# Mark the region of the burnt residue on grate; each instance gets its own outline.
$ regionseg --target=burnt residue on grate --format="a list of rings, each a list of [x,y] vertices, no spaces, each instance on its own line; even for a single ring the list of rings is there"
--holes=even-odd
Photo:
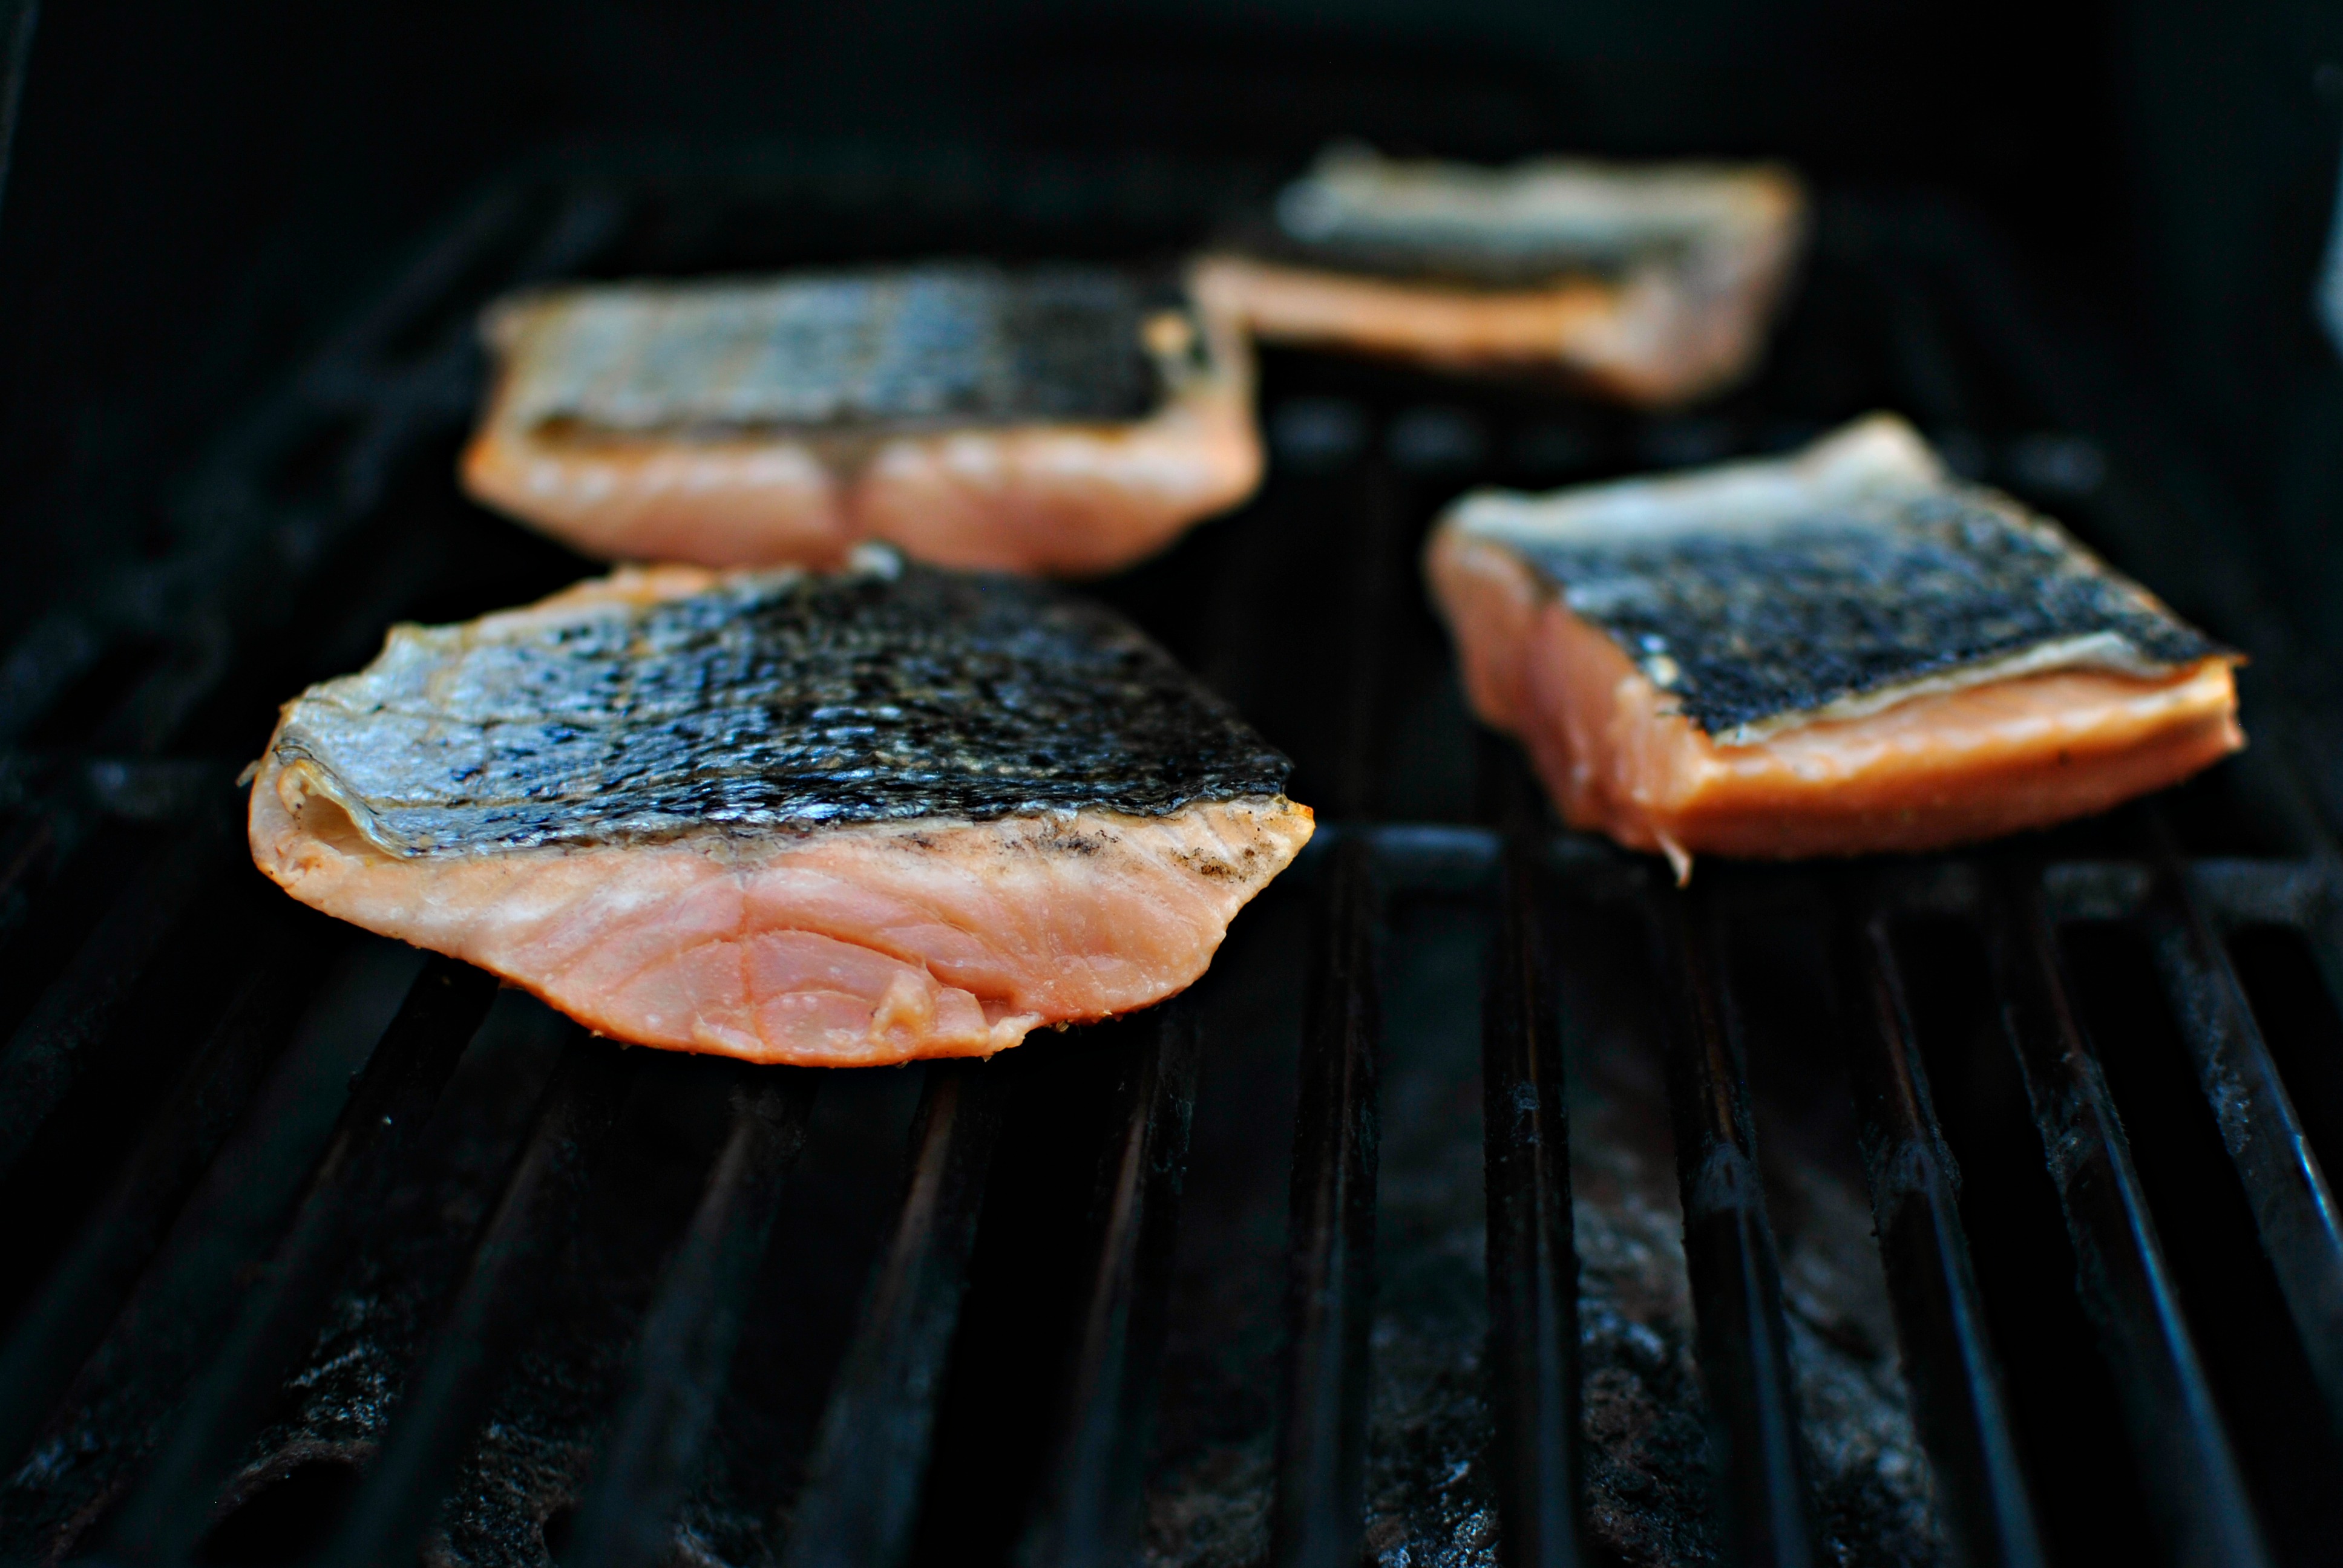
[[[1389,1568],[1418,1563],[1495,1563],[1498,1515],[1486,1455],[1491,1424],[1483,1392],[1488,1324],[1481,1123],[1479,987],[1486,934],[1479,911],[1459,900],[1393,899],[1385,989],[1376,1287],[1365,1493],[1367,1559]]]
[[[110,1336],[81,1370],[66,1405],[0,1491],[0,1556],[45,1562],[86,1546],[93,1527],[124,1497],[187,1385],[215,1352],[252,1273],[263,1267],[307,1167],[324,1144],[357,1072],[414,980],[421,956],[389,940],[367,939],[331,966],[252,1109],[186,1201],[163,1244],[123,1308]]]
[[[1933,1471],[1916,1432],[1853,1121],[1854,1101],[1836,1044],[1842,1007],[1829,966],[1829,913],[1809,884],[1760,884],[1726,897],[1725,944],[1720,956],[1762,1137],[1758,1150],[1779,1256],[1785,1312],[1822,1546],[1843,1563],[1920,1563],[1950,1561]]]
[[[1574,1224],[1579,1257],[1586,1532],[1628,1563],[1654,1565],[1711,1563],[1718,1552],[1719,1528],[1704,1412],[1693,1351],[1694,1327],[1670,1145],[1666,1091],[1654,1045],[1657,1022],[1647,999],[1615,977],[1646,974],[1636,932],[1615,910],[1565,901],[1550,938],[1554,952],[1570,956],[1554,966],[1569,1073]]]
[[[452,1568],[528,1568],[563,1546],[562,1529],[579,1500],[627,1380],[636,1338],[676,1236],[688,1220],[712,1150],[721,1138],[728,1079],[717,1062],[645,1054],[640,1081],[618,1123],[586,1209],[588,1217],[544,1294],[546,1308],[480,1430],[479,1440],[441,1512],[429,1557]]]
[[[1468,900],[1394,895],[1387,959],[1378,1256],[1364,1543],[1383,1568],[1499,1562],[1484,1364],[1486,1311],[1477,991],[1488,915]],[[1552,938],[1565,1031],[1579,1268],[1586,1537],[1614,1562],[1664,1568],[1715,1562],[1722,1546],[1661,1069],[1636,930],[1617,909],[1571,902]],[[1302,911],[1291,907],[1236,933],[1211,983],[1223,1036],[1200,1104],[1196,1179],[1187,1211],[1158,1466],[1150,1492],[1147,1562],[1158,1568],[1232,1568],[1259,1561],[1267,1544],[1272,1410],[1262,1396],[1277,1358],[1281,1204],[1273,1179],[1234,1190],[1245,1163],[1272,1163],[1290,1123],[1291,1040],[1302,1020],[1274,990],[1280,966],[1303,944]],[[1928,1467],[1912,1432],[1891,1338],[1873,1338],[1885,1316],[1881,1282],[1841,1261],[1848,1247],[1869,1247],[1859,1171],[1853,1188],[1833,1172],[1779,1213],[1795,1373],[1815,1463],[1825,1544],[1842,1563],[1925,1565],[1946,1561],[1927,1512]],[[1827,1094],[1765,1108],[1831,1124]]]

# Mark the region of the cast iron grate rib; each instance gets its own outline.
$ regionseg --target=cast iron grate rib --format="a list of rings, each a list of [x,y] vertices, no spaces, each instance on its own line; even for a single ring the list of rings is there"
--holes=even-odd
[[[1272,356],[1263,387],[1277,458],[1259,502],[1104,588],[1298,757],[1297,795],[1328,808],[1320,840],[1191,998],[989,1064],[936,1064],[900,1081],[657,1063],[565,1029],[524,1050],[488,977],[436,958],[415,972],[368,941],[245,886],[230,781],[278,699],[362,657],[391,618],[467,616],[558,585],[580,564],[459,502],[448,469],[479,372],[468,322],[488,294],[542,276],[733,268],[792,259],[769,216],[813,209],[897,252],[1168,253],[1248,169],[1149,167],[1154,205],[1113,196],[1131,173],[1109,158],[1035,172],[908,150],[910,205],[858,208],[850,158],[691,166],[612,157],[523,170],[458,215],[353,327],[223,437],[174,514],[173,546],[24,632],[0,663],[0,1225],[26,1269],[0,1306],[0,1552],[12,1559],[657,1563],[689,1543],[699,1561],[1236,1563],[1936,1561],[2021,1565],[2094,1560],[2077,1520],[2142,1499],[2144,1561],[2316,1562],[2343,1482],[2343,1238],[2314,1135],[2343,1116],[2298,1053],[2343,1044],[2343,886],[2318,796],[2282,754],[2322,716],[2258,672],[2247,721],[2266,741],[2201,789],[2009,849],[1872,867],[1708,868],[1684,891],[1635,859],[1550,829],[1513,758],[1473,738],[1411,574],[1425,521],[1468,482],[1544,483],[1779,441],[1877,402],[1968,434],[2092,420],[1996,247],[1933,212],[1828,206],[1812,285],[1766,377],[1702,418],[1647,422],[1537,390],[1449,386],[1371,365]],[[2285,1474],[2242,1432],[2258,1388],[2207,1339],[2200,1227],[2126,1129],[2136,1040],[2097,1033],[2063,932],[2097,922],[2143,941],[2192,1098],[2157,1113],[2209,1126],[2276,1305],[2251,1327],[2307,1390]],[[1817,968],[1800,1017],[1870,1220],[1892,1336],[1861,1413],[1907,1426],[1912,1526],[1856,1450],[1804,1243],[1818,1167],[1768,1080],[1793,1053],[1737,961],[1764,940],[1805,941]],[[1685,1349],[1615,1305],[1616,1093],[1640,1060],[1654,1071],[1664,1212],[1680,1218]],[[2106,1392],[2087,1452],[2066,1450],[2007,1376],[2034,1302],[2076,1316]],[[2183,607],[2249,648],[2262,608],[2185,553],[2218,538],[2070,496],[2101,544],[2159,583],[2210,582],[2227,598]],[[1976,1035],[1946,1048],[1952,1009],[1913,971],[1948,930],[1976,944]],[[2242,931],[2298,939],[2328,1010],[2267,990],[2231,955]],[[1982,1144],[1967,1068],[1998,1052],[2030,1138]],[[2030,1274],[2014,1267],[1992,1194],[2036,1182],[2050,1235]],[[1463,1156],[1462,1230],[1426,1238],[1427,1147]],[[1008,1363],[1031,1395],[988,1423],[967,1416]],[[1465,1097],[1421,1111],[1431,1035]],[[1470,1285],[1441,1299],[1463,1337],[1423,1333],[1425,1279]],[[1669,1412],[1707,1425],[1706,1454],[1661,1441]],[[1421,978],[1445,930],[1477,965]],[[1976,389],[2008,382],[2034,402],[1997,407]]]

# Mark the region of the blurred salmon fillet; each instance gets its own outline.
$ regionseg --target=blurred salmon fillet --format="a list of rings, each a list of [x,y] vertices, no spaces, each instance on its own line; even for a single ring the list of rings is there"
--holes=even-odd
[[[1776,166],[1613,165],[1542,158],[1503,169],[1383,159],[1363,148],[1339,146],[1281,196],[1272,219],[1240,233],[1197,266],[1192,287],[1210,310],[1239,319],[1262,340],[1348,348],[1453,369],[1555,370],[1625,402],[1663,407],[1697,398],[1738,380],[1754,365],[1804,240],[1805,200],[1796,177]]]
[[[881,539],[935,565],[1072,576],[1108,571],[1158,551],[1197,519],[1238,503],[1257,485],[1263,463],[1252,419],[1249,353],[1242,335],[1193,311],[1180,295],[1102,268],[1056,267],[1012,273],[971,263],[749,281],[578,286],[532,293],[496,307],[485,328],[498,366],[492,397],[460,469],[472,496],[599,558],[670,560],[715,567],[838,563],[859,540]]]

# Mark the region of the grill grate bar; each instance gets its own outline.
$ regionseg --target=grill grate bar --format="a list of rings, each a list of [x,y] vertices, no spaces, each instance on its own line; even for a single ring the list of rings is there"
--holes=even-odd
[[[1123,1563],[1131,1557],[1148,1451],[1157,1369],[1162,1352],[1181,1191],[1184,1181],[1200,1050],[1199,1023],[1192,1002],[1177,997],[1150,1013],[1145,1041],[1131,1055],[1116,1091],[1114,1121],[1121,1129],[1107,1151],[1093,1209],[1100,1233],[1089,1281],[1067,1410],[1051,1449],[1038,1509],[1015,1553],[1023,1568],[1071,1568]]]
[[[2263,1250],[2271,1261],[2331,1418],[2343,1432],[2343,1227],[2331,1190],[2256,1022],[2234,970],[2177,857],[2167,857],[2143,915],[2177,1023],[2222,1138],[2252,1206]]]
[[[2255,923],[2291,925],[2312,930],[2330,897],[2331,871],[2316,861],[2281,862],[2219,858],[2192,858],[2187,861],[2191,893],[2217,922],[2226,925]]]
[[[912,1543],[949,1352],[960,1318],[983,1191],[1005,1105],[1005,1080],[980,1061],[931,1063],[912,1133],[913,1155],[904,1203],[822,1418],[783,1556],[788,1568],[894,1568]]]
[[[1287,1332],[1271,1533],[1271,1562],[1280,1568],[1347,1568],[1357,1561],[1362,1535],[1380,1130],[1377,1077],[1380,1019],[1373,949],[1376,900],[1368,837],[1345,835],[1332,851],[1302,1052],[1290,1198]]]
[[[1710,911],[1705,896],[1696,890],[1655,893],[1663,982],[1674,994],[1667,1034],[1668,1075],[1688,1271],[1697,1325],[1698,1356],[1728,1503],[1728,1530],[1745,1563],[1786,1568],[1815,1561],[1803,1442],[1794,1394],[1777,1258],[1765,1212],[1745,1082],[1723,1018],[1722,976],[1705,926]]]
[[[1986,945],[2008,1040],[2016,1057],[2077,1259],[2078,1292],[2121,1392],[2124,1417],[2143,1467],[2147,1501],[2176,1562],[2258,1564],[2269,1561],[2199,1359],[2188,1333],[2139,1181],[2100,1068],[2080,1035],[2062,981],[2039,879],[2004,875],[1988,906]]]
[[[788,1173],[803,1150],[818,1080],[811,1069],[733,1067],[732,1121],[683,1242],[645,1322],[633,1383],[597,1478],[579,1511],[566,1562],[572,1568],[610,1568],[661,1562],[671,1547],[668,1520],[690,1483],[702,1443],[712,1423],[737,1344],[749,1294],[767,1247]]]
[[[628,1079],[617,1047],[577,1033],[568,1042],[533,1116],[533,1131],[514,1161],[496,1206],[483,1224],[448,1312],[344,1524],[332,1561],[351,1565],[412,1563],[478,1419],[541,1299],[545,1281],[574,1228],[594,1151],[608,1131]]]
[[[1319,624],[1343,696],[1298,727],[1307,791],[1350,831],[1330,823],[1304,874],[1325,876],[1328,906],[1305,1043],[1293,1221],[1291,1336],[1278,1452],[1278,1558],[1348,1565],[1357,1555],[1374,1291],[1377,990],[1373,965],[1378,887],[1497,891],[1499,939],[1484,981],[1483,1088],[1493,1411],[1499,1443],[1491,1456],[1509,1562],[1559,1561],[1572,1547],[1576,1309],[1559,1021],[1541,996],[1535,887],[1541,875],[1571,879],[1571,896],[1642,898],[1644,869],[1582,836],[1547,845],[1541,870],[1523,844],[1478,829],[1368,822],[1378,798],[1425,799],[1382,755],[1413,687],[1393,624],[1413,602],[1404,545],[1444,479],[1394,455],[1384,438],[1295,488],[1295,475],[1272,476],[1262,522],[1227,530],[1197,652],[1224,690],[1252,687],[1275,589],[1332,538],[1348,539],[1349,562]],[[0,745],[58,699],[90,739],[64,751],[0,755],[0,928],[14,929],[95,834],[125,819],[150,823],[201,815],[194,770],[218,763],[94,755],[91,747],[159,749],[206,709],[191,708],[259,632],[280,623],[322,550],[389,525],[380,504],[407,457],[452,431],[471,409],[478,367],[468,319],[480,296],[503,283],[575,266],[614,236],[628,207],[549,165],[502,184],[437,235],[433,249],[254,415],[227,431],[173,508],[169,559],[133,565],[76,618],[37,622],[0,660]],[[822,1426],[789,1545],[791,1562],[887,1561],[909,1549],[990,1152],[1008,1086],[970,1066],[928,1068],[910,1193]],[[1865,1161],[1919,1422],[1976,1560],[2033,1561],[2025,1499],[1960,1230],[1954,1183],[1880,927],[1852,923],[1848,1043],[1865,1126]],[[1691,990],[1670,1040],[1674,1110],[1698,1139],[1678,1139],[1711,1398],[1727,1414],[1719,1458],[1755,1479],[1730,1495],[1744,1523],[1797,1525],[1812,1542],[1784,1323],[1727,974],[1707,890],[1689,904],[1655,897],[1664,974]],[[1028,1563],[1094,1560],[1114,1554],[1127,1482],[1143,1455],[1181,1155],[1195,1069],[1194,1020],[1183,1003],[1129,1030],[1133,1073],[1079,1245],[1084,1328],[1072,1349],[1075,1377],[1026,1538]],[[573,1562],[640,1561],[693,1478],[806,1107],[739,1101],[699,1209],[655,1295],[600,1472],[573,1527]],[[2115,1261],[2082,1287],[2116,1355],[2117,1377],[2162,1355],[2177,1380],[2151,1412],[2165,1427],[2202,1431],[2223,1462],[2208,1472],[2227,1502],[2158,1503],[2248,1519],[2087,1044],[2066,1015],[2053,945],[2020,931],[2011,950],[2043,990],[2009,1015],[2079,1251]],[[2313,942],[2328,979],[2343,994],[2333,850],[2306,811],[2287,814],[2280,841],[2316,843],[2309,859],[2286,862],[2192,861],[2174,887],[2135,859],[2092,884],[2106,918],[2140,923],[2217,1111],[2241,1103],[2231,1144],[2263,1223],[2263,1242],[2286,1271],[2247,1153],[2276,1159],[2291,1123],[2220,943],[2229,923],[2268,919],[2325,939]],[[1860,240],[1862,278],[1879,295],[1855,329],[1884,355],[1889,401],[1946,428],[1998,432],[2043,411],[1990,389],[2049,397],[2051,410],[2078,404],[2060,347],[2035,327],[2006,260],[1956,225],[1928,226],[1928,208],[1823,216],[1825,236]],[[56,1322],[75,1318],[77,1353],[45,1351],[29,1318],[0,1353],[0,1372],[35,1357],[60,1388],[185,1201],[186,1173],[202,1167],[290,1034],[266,992],[282,956],[221,987],[227,1017],[183,1079],[195,1094],[139,1134],[144,1142],[40,1301]],[[496,1259],[504,1241],[540,1247],[574,1149],[542,1156],[558,1107],[541,1111],[433,1348],[366,1478],[361,1519],[378,1491],[410,1503],[431,1490],[401,1445],[454,1443],[480,1413],[462,1412],[494,1380],[495,1318],[517,1310],[534,1271]],[[300,1158],[277,1160],[250,1187],[266,1187],[277,1204],[244,1231],[240,1258],[280,1231],[278,1277],[265,1286],[172,1436],[203,1422],[225,1468],[252,1422],[206,1405],[246,1399],[278,1339],[289,1343],[317,1314],[291,1305],[303,1291],[328,1292],[359,1226],[366,1173],[324,1174],[337,1160],[395,1166],[409,1126],[386,1134],[349,1115],[287,1231]],[[102,1088],[95,1064],[131,1042],[123,1000],[142,1010],[197,923],[183,910],[154,924],[137,962],[101,922],[92,947],[112,947],[92,984],[67,977],[0,1055],[0,1171],[20,1158],[65,1097]],[[429,588],[472,593],[477,563],[427,529],[369,578],[346,625],[373,624]],[[1070,210],[1098,213],[1121,166],[1074,159],[951,200],[1081,199]],[[1389,407],[1425,394],[1400,377],[1343,371],[1334,382],[1364,432],[1386,435]],[[648,233],[709,218],[704,196],[616,167],[611,183],[640,187]],[[1773,391],[1705,413],[1736,442],[1817,410]],[[884,165],[869,153],[797,173],[783,208],[827,203]],[[444,1075],[417,1065],[438,1046],[408,1041],[399,1121],[419,1122]],[[114,1422],[116,1432],[151,1430],[194,1352],[179,1352],[167,1387],[141,1385],[141,1423]],[[209,1512],[184,1475],[168,1537],[176,1553]],[[1578,471],[1627,457],[1632,432],[1666,433],[1622,416]],[[798,1093],[783,1074],[722,1068],[753,1097]],[[13,1431],[10,1399],[45,1405],[56,1396],[12,1379],[0,1388],[0,1436]],[[223,1300],[235,1288],[211,1252],[180,1271]],[[153,1513],[173,1448],[124,1518]],[[347,1528],[374,1556],[412,1556],[357,1522]],[[113,1331],[141,1355],[161,1339],[131,1317]],[[2259,618],[2225,581],[2214,590],[2235,623]],[[2328,1230],[2294,1266],[2324,1271],[2335,1241]],[[85,703],[83,677],[139,665]],[[2180,1455],[2150,1477],[2207,1485]],[[321,668],[360,658],[365,648],[307,650]],[[740,243],[728,209],[714,209],[716,244]],[[2131,518],[2130,545],[2172,520]],[[2298,1181],[2280,1219],[2308,1223]],[[396,1537],[412,1545],[411,1520],[394,1508]],[[355,1131],[373,1141],[360,1158],[344,1147]],[[936,195],[904,186],[906,209]],[[398,1027],[377,1048],[384,1073]],[[1824,346],[1852,367],[1853,345]]]
[[[78,1243],[55,1267],[0,1354],[0,1462],[20,1456],[111,1324],[191,1192],[287,1044],[320,975],[336,930],[319,919],[267,921],[256,933],[262,958],[232,1000],[228,1010],[165,1101],[165,1111],[99,1206],[83,1224]]]
[[[196,1545],[208,1523],[212,1504],[329,1302],[339,1273],[359,1239],[358,1225],[372,1212],[494,999],[495,977],[452,960],[434,957],[425,967],[360,1077],[270,1267],[170,1432],[155,1463],[108,1533],[110,1553],[136,1563],[181,1558]]]
[[[1902,1348],[1902,1365],[1930,1457],[1949,1504],[1944,1517],[1966,1563],[2037,1568],[2045,1560],[1957,1206],[1956,1163],[1938,1127],[1887,930],[1877,919],[1849,922],[1841,933],[1840,971],[1850,1009],[1849,1069],[1860,1118],[1860,1140],[1877,1237]]]
[[[1557,1016],[1537,904],[1536,845],[1517,834],[1506,841],[1500,873],[1501,923],[1484,979],[1483,1063],[1491,1390],[1500,1528],[1508,1568],[1561,1568],[1578,1562],[1580,1389],[1577,1270],[1572,1203],[1566,1088]]]
[[[73,1086],[87,1056],[135,989],[136,979],[160,952],[182,915],[200,892],[216,884],[224,856],[220,824],[206,818],[151,862],[99,921],[0,1053],[0,1174],[11,1169]]]

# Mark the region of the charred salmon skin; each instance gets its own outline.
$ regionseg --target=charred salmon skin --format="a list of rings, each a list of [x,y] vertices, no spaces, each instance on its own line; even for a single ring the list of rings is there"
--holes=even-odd
[[[1264,339],[1347,348],[1455,369],[1549,369],[1635,405],[1674,405],[1722,388],[1751,368],[1802,246],[1806,206],[1798,179],[1780,166],[1629,166],[1544,157],[1498,170],[1455,164],[1387,160],[1363,147],[1338,145],[1280,196],[1272,213],[1236,232],[1195,268],[1197,297]]]
[[[1455,639],[1470,702],[1483,721],[1521,737],[1567,821],[1668,856],[1683,876],[1695,853],[1774,858],[1933,849],[2081,816],[2184,779],[2242,746],[2232,670],[2238,659],[2007,496],[1951,479],[1917,433],[1892,416],[1873,416],[1791,457],[1532,497],[1485,491],[1463,498],[1437,526],[1425,558],[1432,590]]]
[[[859,540],[890,541],[916,558],[960,568],[1061,574],[1104,572],[1157,551],[1195,520],[1239,502],[1257,485],[1262,460],[1252,417],[1249,351],[1241,333],[1202,317],[1178,289],[1106,267],[1051,266],[1015,272],[970,262],[729,281],[564,286],[526,294],[492,307],[483,329],[498,366],[489,400],[460,468],[470,494],[596,558],[724,566],[837,565]]]
[[[646,1045],[771,1062],[847,1065],[999,1052],[1034,1030],[1138,1010],[1185,988],[1206,969],[1233,914],[1289,863],[1312,833],[1312,814],[1281,793],[1290,765],[1137,632],[1104,610],[1028,580],[930,571],[869,546],[842,572],[623,569],[527,608],[455,626],[400,626],[366,670],[315,687],[287,705],[253,783],[247,827],[256,863],[297,900],[366,928],[484,966],[604,1034]]]

